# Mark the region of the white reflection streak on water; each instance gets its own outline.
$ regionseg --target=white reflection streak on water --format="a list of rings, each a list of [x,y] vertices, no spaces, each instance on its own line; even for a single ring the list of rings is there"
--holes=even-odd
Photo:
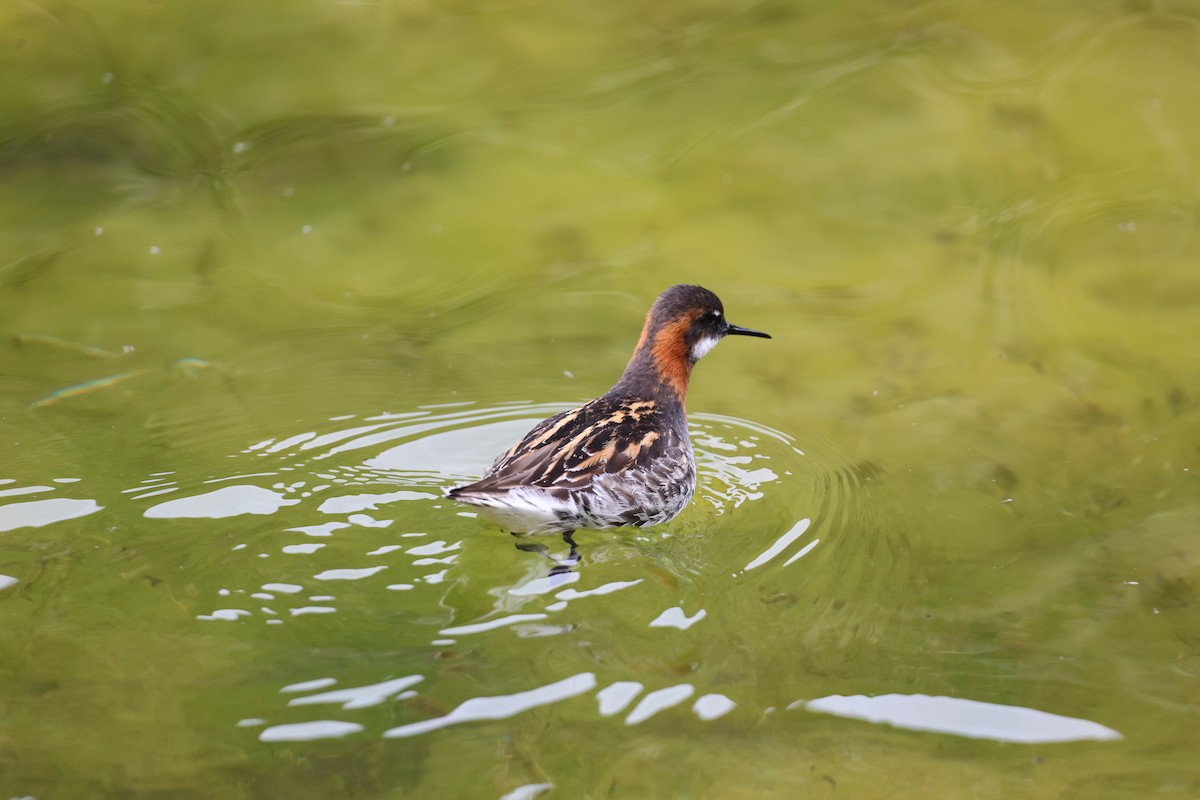
[[[793,703],[788,708],[802,707],[806,710],[876,723],[884,723],[900,728],[1015,743],[1045,743],[1090,740],[1117,740],[1122,738],[1118,732],[1092,721],[1061,716],[1029,708],[940,696],[888,694],[874,697],[834,695],[809,701]]]
[[[259,477],[270,477],[278,475],[280,473],[272,471],[273,472],[267,472],[240,474],[224,477],[211,479],[203,481],[204,484],[211,484],[224,482],[246,478]]]
[[[412,562],[414,566],[429,566],[439,564],[443,564],[447,565],[454,564],[457,560],[457,554],[442,559],[430,558],[421,558],[417,559]]]
[[[443,540],[436,540],[435,542],[415,546],[407,550],[407,554],[418,556],[433,556],[460,550],[462,545],[462,540],[457,541],[452,544],[448,544]]]
[[[329,606],[303,606],[305,607],[294,608],[290,610],[291,617],[315,614],[329,614],[336,613],[337,609]]]
[[[41,527],[52,523],[86,516],[102,509],[94,500],[86,499],[56,498],[8,504],[0,506],[0,532],[26,527]]]
[[[140,500],[175,492],[178,491],[178,487],[171,487],[134,495],[132,499]]]
[[[644,697],[627,717],[625,721],[626,726],[638,724],[665,710],[685,701],[694,694],[695,690],[693,686],[685,683],[654,691]]]
[[[53,491],[55,487],[45,486],[31,486],[0,490],[0,497],[15,496]],[[136,490],[141,490],[146,487],[142,487]]]
[[[331,677],[325,677],[287,685],[278,690],[282,693],[288,693],[308,691],[325,688],[336,684],[337,680]]]
[[[643,689],[643,684],[633,681],[618,681],[597,692],[596,696],[599,704],[599,715],[606,717],[614,715],[624,710]]]
[[[332,531],[351,527],[350,523],[338,522],[330,522],[323,525],[311,526],[302,526],[285,529],[290,532],[300,532],[312,537],[325,537],[333,535]]]
[[[596,676],[590,672],[575,675],[557,682],[528,691],[505,695],[469,699],[445,716],[392,728],[384,733],[385,738],[398,738],[411,736],[471,721],[506,719],[533,708],[572,698],[590,691],[596,687]]]
[[[618,581],[610,582],[589,590],[581,590],[567,589],[557,593],[556,598],[564,601],[568,601],[591,596],[601,596],[640,584],[644,580],[640,578],[632,581]]]
[[[235,621],[242,616],[250,616],[251,612],[244,609],[218,609],[207,615],[197,615],[196,619],[207,621]]]
[[[649,627],[668,627],[686,630],[707,616],[707,612],[702,608],[689,618],[680,607],[672,607],[665,610],[657,617],[649,623]]]
[[[703,721],[711,721],[727,714],[736,707],[736,703],[726,696],[719,693],[711,693],[698,698],[693,705],[693,712]]]
[[[538,783],[536,784],[528,784],[517,787],[511,791],[501,796],[498,800],[531,800],[541,794],[553,788],[555,784],[549,783]]]
[[[804,518],[776,540],[774,544],[744,567],[745,572],[756,568],[771,560],[802,535],[807,530],[811,523],[810,518]],[[814,540],[808,547],[815,545],[820,540]],[[795,558],[786,562],[791,563]]]
[[[398,491],[387,493],[346,495],[327,498],[318,508],[319,512],[327,514],[342,514],[367,510],[376,510],[377,504],[411,500],[436,499],[435,495],[425,492]]]
[[[352,733],[361,732],[364,728],[360,724],[331,720],[316,721],[275,726],[263,730],[259,736],[259,740],[265,742],[304,741],[332,738],[339,738]]]
[[[266,448],[265,452],[269,453],[273,453],[288,449],[308,441],[316,437],[316,433],[312,431],[292,436]]]
[[[327,546],[323,543],[307,543],[303,544],[296,544],[283,546],[280,551],[287,554],[311,554]]]
[[[275,513],[282,507],[296,505],[301,500],[285,498],[282,494],[260,487],[248,484],[223,487],[214,491],[189,497],[179,498],[153,506],[144,512],[146,518],[202,518],[219,519],[246,514],[267,515]]]
[[[351,514],[347,519],[349,522],[361,527],[376,528],[384,528],[389,527],[393,524],[394,520],[377,520],[367,514]]]
[[[805,555],[821,542],[818,538],[803,547],[798,551],[783,564],[785,567],[793,563]]]
[[[305,451],[329,445],[384,428],[394,427],[394,423],[381,423],[373,425],[357,427],[318,436],[301,445],[300,450]]]
[[[325,570],[313,576],[317,580],[327,581],[330,580],[359,580],[373,575],[388,568],[385,566],[376,566],[367,568],[351,569],[335,569]]]
[[[287,704],[291,706],[330,703],[341,703],[344,710],[351,710],[369,707],[381,704],[391,697],[424,680],[422,675],[412,675],[364,686],[339,689],[308,696],[294,698]]]
[[[540,613],[533,614],[516,614],[487,621],[442,629],[438,633],[448,636],[462,635],[483,632],[524,622],[546,619],[549,615]]]
[[[672,606],[650,621],[650,627],[677,627],[681,631],[686,631],[690,627],[708,616],[708,612],[702,608],[690,616],[686,615],[679,606]]]
[[[533,579],[520,586],[508,589],[508,595],[522,597],[543,595],[569,584],[577,582],[583,575],[578,572],[569,572],[565,573],[558,573]]]

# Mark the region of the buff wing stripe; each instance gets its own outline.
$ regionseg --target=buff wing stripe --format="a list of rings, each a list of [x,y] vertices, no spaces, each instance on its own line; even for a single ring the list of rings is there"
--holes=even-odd
[[[451,497],[469,502],[471,495],[504,493],[520,486],[535,486],[571,491],[585,488],[598,474],[618,475],[630,469],[646,469],[666,452],[680,445],[672,426],[661,426],[661,411],[654,401],[618,399],[604,397],[545,421],[496,461],[479,482],[452,490]]]

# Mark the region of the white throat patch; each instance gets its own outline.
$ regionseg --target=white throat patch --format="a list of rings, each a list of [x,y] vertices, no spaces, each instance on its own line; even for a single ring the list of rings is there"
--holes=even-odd
[[[716,337],[706,337],[697,341],[693,346],[690,354],[693,361],[698,361],[716,346],[720,339]]]

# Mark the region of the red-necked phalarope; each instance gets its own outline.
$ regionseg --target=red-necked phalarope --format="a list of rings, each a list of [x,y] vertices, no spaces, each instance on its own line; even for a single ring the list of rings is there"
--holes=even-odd
[[[449,498],[477,507],[482,515],[515,533],[561,533],[568,544],[575,529],[657,525],[672,519],[688,504],[695,490],[696,474],[684,403],[692,366],[728,334],[771,338],[768,334],[730,324],[725,318],[722,302],[713,292],[695,285],[676,285],[663,292],[652,305],[636,348],[619,381],[603,396],[542,421],[511,449],[497,457],[480,481],[448,490]]]

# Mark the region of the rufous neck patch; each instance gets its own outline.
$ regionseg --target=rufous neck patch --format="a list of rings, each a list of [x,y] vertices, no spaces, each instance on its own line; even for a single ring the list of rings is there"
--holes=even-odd
[[[655,367],[661,379],[671,387],[682,404],[684,400],[690,377],[691,363],[688,357],[688,351],[684,338],[691,324],[691,319],[680,318],[662,325],[656,332],[650,346],[650,352]]]

